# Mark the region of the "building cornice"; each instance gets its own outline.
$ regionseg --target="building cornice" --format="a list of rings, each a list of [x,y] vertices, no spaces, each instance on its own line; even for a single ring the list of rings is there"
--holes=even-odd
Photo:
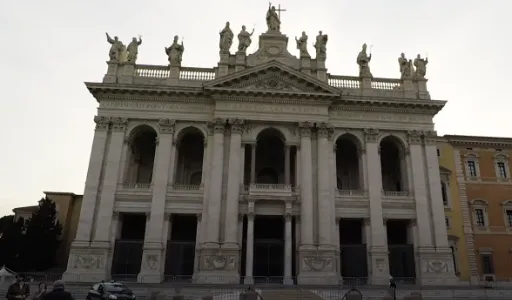
[[[463,146],[465,147],[470,146],[481,147],[502,148],[512,148],[512,138],[493,137],[483,136],[474,136],[452,135],[444,135],[443,139],[448,142],[455,146]]]

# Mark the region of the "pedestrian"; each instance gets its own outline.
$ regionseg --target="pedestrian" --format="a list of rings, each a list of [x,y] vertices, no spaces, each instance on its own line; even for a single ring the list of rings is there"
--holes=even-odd
[[[56,280],[53,285],[53,289],[52,291],[47,293],[43,296],[41,300],[74,300],[73,296],[69,292],[65,291],[65,286],[64,281],[60,280]]]
[[[396,283],[393,277],[391,275],[389,278],[389,292],[390,296],[391,296],[396,300]]]
[[[6,296],[7,300],[22,300],[28,298],[30,295],[30,288],[28,284],[26,284],[25,279],[23,275],[18,274],[14,283],[9,286]]]
[[[43,296],[47,293],[47,286],[45,282],[41,282],[38,287],[38,291],[36,291],[36,293],[33,298],[33,300],[41,300]]]

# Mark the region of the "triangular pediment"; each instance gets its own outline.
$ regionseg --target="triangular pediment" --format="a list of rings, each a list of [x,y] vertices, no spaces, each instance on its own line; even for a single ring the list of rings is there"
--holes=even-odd
[[[340,96],[340,91],[334,88],[310,75],[304,74],[285,65],[277,61],[272,61],[265,64],[228,75],[209,82],[204,85],[204,88],[209,90],[230,91],[265,92],[320,95],[331,96]]]

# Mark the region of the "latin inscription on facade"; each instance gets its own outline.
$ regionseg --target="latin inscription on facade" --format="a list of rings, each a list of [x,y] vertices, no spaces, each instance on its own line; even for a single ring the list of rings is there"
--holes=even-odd
[[[305,114],[320,115],[327,115],[328,111],[327,107],[316,106],[312,106],[289,104],[276,104],[254,103],[245,103],[223,102],[217,102],[216,107],[217,110],[226,111],[241,111],[250,112],[273,113]]]
[[[126,101],[102,101],[99,106],[100,109],[107,109],[130,110],[160,111],[177,112],[206,112],[209,110],[206,105],[190,103],[164,103],[148,102]]]
[[[394,122],[411,122],[431,124],[433,119],[427,115],[413,115],[399,114],[381,113],[349,111],[332,111],[330,115],[335,119],[361,120],[383,121]]]

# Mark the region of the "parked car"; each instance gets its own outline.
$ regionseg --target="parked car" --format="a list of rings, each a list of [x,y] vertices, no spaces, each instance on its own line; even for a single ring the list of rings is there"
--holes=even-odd
[[[109,282],[104,282],[98,283],[92,286],[92,287],[88,293],[86,300],[135,300],[136,298],[132,291],[120,282],[111,281]]]

